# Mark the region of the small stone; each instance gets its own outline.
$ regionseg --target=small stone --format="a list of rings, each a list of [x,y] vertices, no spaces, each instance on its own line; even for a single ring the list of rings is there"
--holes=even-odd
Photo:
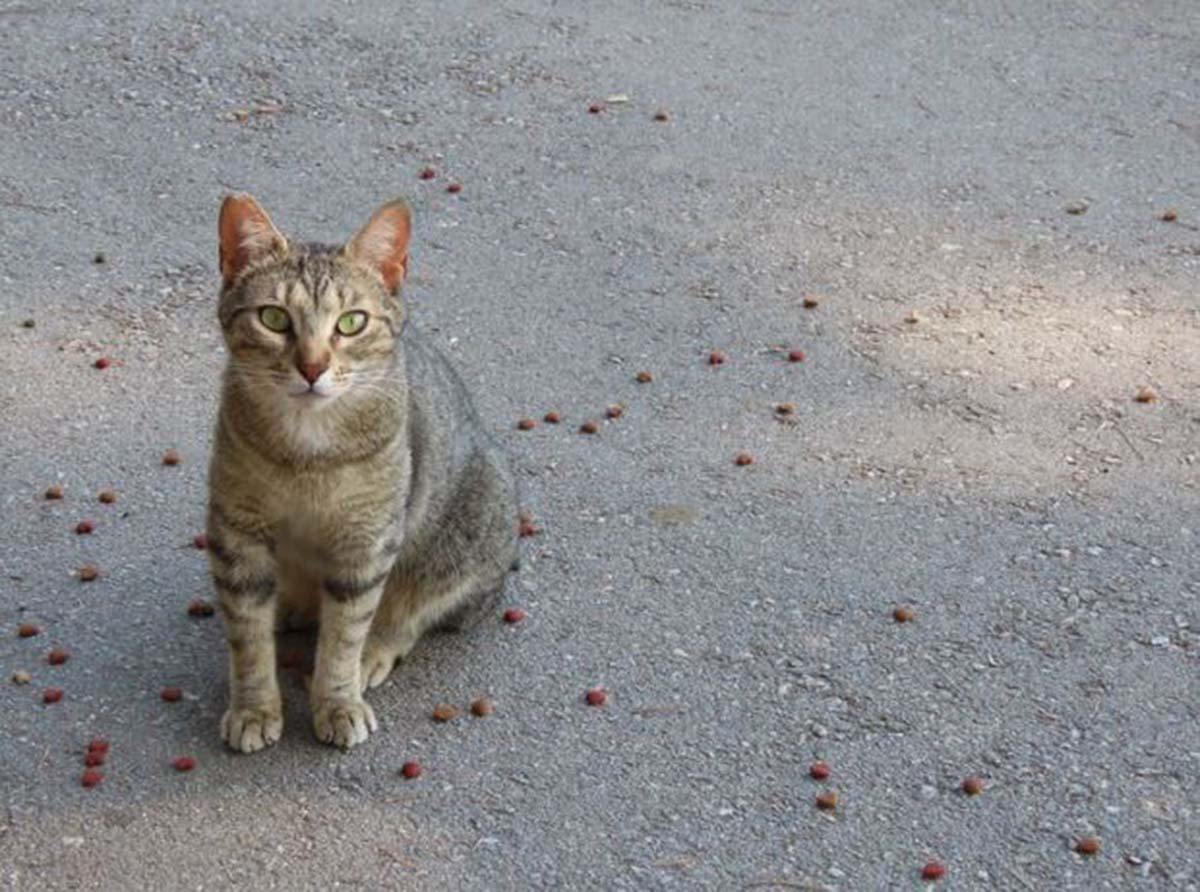
[[[15,685],[24,685],[30,683],[32,679],[31,674],[25,670],[21,669],[12,671],[11,680]]]
[[[524,417],[519,419],[516,425],[517,429],[524,431],[528,431],[533,429],[536,427],[536,423],[532,418]]]
[[[654,113],[653,120],[660,122],[664,122],[668,121],[670,117],[668,111],[660,109]]]
[[[740,452],[735,455],[734,460],[735,465],[740,466],[748,466],[754,463],[754,458],[748,452]]]
[[[543,421],[550,424],[557,424],[562,420],[558,412],[551,410],[544,414]]]
[[[722,350],[714,350],[710,352],[708,359],[708,364],[714,366],[723,364],[727,361],[727,356]]]
[[[823,761],[816,761],[811,764],[809,768],[809,774],[814,780],[823,781],[829,778],[831,770],[827,763]]]
[[[605,413],[607,418],[615,420],[619,418],[623,415],[624,407],[618,404],[612,404],[607,407]]]
[[[19,637],[24,638],[33,637],[40,634],[40,627],[32,623],[24,623],[18,626],[17,633]]]
[[[802,306],[806,309],[814,309],[818,307],[821,301],[816,296],[808,295],[802,299]]]
[[[775,413],[781,416],[788,416],[794,414],[796,407],[794,403],[780,403],[775,406]]]
[[[1092,836],[1079,838],[1075,845],[1075,851],[1081,855],[1090,856],[1096,855],[1100,850],[1101,845],[1099,838]]]
[[[807,358],[804,350],[794,349],[789,351],[787,358],[789,362],[796,363],[802,362]]]
[[[59,702],[62,700],[64,693],[62,689],[56,688],[48,688],[43,691],[42,699],[44,704],[54,704]]]
[[[188,756],[182,756],[175,758],[170,765],[178,772],[184,773],[189,772],[195,769],[197,762],[195,758]]]
[[[36,327],[36,320],[32,318],[27,318],[21,323],[24,328],[28,329],[32,329]]]
[[[47,653],[47,663],[50,665],[61,665],[65,663],[69,660],[70,656],[69,652],[63,649],[53,649]]]
[[[1074,215],[1082,215],[1088,210],[1089,204],[1084,201],[1078,201],[1067,204],[1064,209],[1067,214]]]
[[[215,609],[212,603],[204,599],[192,599],[187,606],[187,615],[194,617],[210,617],[214,615]]]
[[[402,776],[407,780],[415,779],[420,777],[422,773],[422,765],[417,761],[411,760],[406,762],[402,765],[401,772]]]
[[[1158,401],[1158,394],[1154,389],[1148,386],[1142,386],[1137,392],[1135,396],[1135,400],[1140,403],[1147,404]]]
[[[194,536],[192,542],[193,546],[198,550],[206,550],[208,547],[208,538],[205,533],[201,533]]]
[[[101,265],[106,263],[107,261],[106,255],[102,252],[96,252],[93,258],[93,263],[97,265]]]
[[[975,776],[969,776],[962,781],[962,789],[963,793],[969,796],[978,796],[984,789],[984,781],[981,777]]]
[[[432,719],[437,722],[442,723],[451,721],[456,718],[459,712],[458,708],[449,704],[443,703],[436,706],[431,715]]]
[[[77,572],[77,576],[81,582],[90,582],[95,580],[101,575],[98,567],[92,564],[88,564],[81,567]]]
[[[650,383],[653,379],[652,373],[648,371],[638,371],[635,376],[635,381],[638,383]]]
[[[47,500],[61,500],[64,495],[64,488],[60,485],[52,485],[45,490],[44,497]]]
[[[162,455],[162,464],[168,466],[175,466],[181,463],[181,455],[176,449],[169,449]]]
[[[96,369],[101,370],[107,369],[111,364],[111,360],[106,357],[100,357],[95,360],[93,364]]]
[[[816,797],[816,807],[825,811],[832,811],[836,809],[838,804],[838,795],[836,791],[828,790],[823,792]]]
[[[607,701],[607,693],[601,686],[587,690],[585,693],[585,701],[587,705],[595,707],[604,706]]]
[[[921,873],[922,880],[931,881],[935,881],[941,879],[946,874],[946,867],[935,861],[929,861],[923,867]]]
[[[494,708],[490,700],[485,697],[479,697],[472,701],[470,708],[471,713],[478,717],[485,717],[493,714]]]
[[[88,520],[82,520],[77,523],[73,531],[78,535],[87,535],[94,532],[94,523]]]
[[[103,780],[103,775],[99,772],[89,770],[84,772],[81,776],[80,783],[85,788],[92,788],[101,784]]]
[[[586,434],[594,434],[598,432],[598,426],[596,422],[591,420],[587,420],[580,427],[580,432]]]
[[[117,493],[111,489],[105,489],[98,494],[98,498],[101,503],[108,504],[114,504],[117,500]]]
[[[461,192],[463,187],[460,183],[455,182],[447,185],[445,191],[451,194],[457,194]]]
[[[503,621],[508,624],[516,624],[522,622],[526,616],[525,612],[520,608],[508,608],[503,615]]]
[[[1178,218],[1178,212],[1174,209],[1167,209],[1162,212],[1159,219],[1164,222],[1176,222]]]
[[[903,321],[907,324],[916,324],[922,321],[922,316],[915,310],[910,312],[903,317]]]
[[[165,687],[160,693],[161,699],[165,702],[171,703],[180,701],[183,696],[182,688],[177,687]]]
[[[906,606],[899,606],[893,609],[892,614],[893,619],[898,623],[907,623],[913,620],[915,615],[913,610]]]

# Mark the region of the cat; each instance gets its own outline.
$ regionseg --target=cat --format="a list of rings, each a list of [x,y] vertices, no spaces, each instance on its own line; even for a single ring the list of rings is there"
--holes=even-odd
[[[402,199],[384,204],[342,248],[296,243],[282,236],[253,196],[237,194],[224,198],[218,224],[221,284],[218,315],[228,352],[209,474],[208,557],[230,653],[230,700],[221,722],[222,737],[233,750],[252,753],[279,741],[283,725],[274,640],[275,622],[286,615],[315,618],[319,629],[309,698],[316,738],[344,749],[360,744],[379,726],[363,692],[381,683],[426,630],[471,611],[501,588],[517,560],[517,495],[508,460],[483,429],[464,385],[446,358],[408,322],[400,291],[407,267],[412,212]]]

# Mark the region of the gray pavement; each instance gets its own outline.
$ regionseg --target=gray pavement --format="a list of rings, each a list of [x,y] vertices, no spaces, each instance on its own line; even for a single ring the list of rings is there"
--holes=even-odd
[[[911,890],[930,858],[948,868],[937,889],[1200,890],[1200,643],[1197,464],[1200,447],[1200,10],[1194,2],[560,3],[147,3],[0,2],[0,889],[234,888]],[[233,188],[255,192],[282,228],[303,238],[346,238],[383,199],[405,194],[416,207],[411,316],[450,352],[519,465],[525,500],[541,526],[503,600],[529,616],[511,628],[493,614],[467,635],[430,638],[372,699],[382,731],[346,755],[313,742],[301,682],[288,671],[285,739],[252,758],[224,752],[216,729],[226,690],[219,621],[187,617],[186,602],[209,594],[198,533],[221,348],[215,318],[217,201]],[[82,749],[92,736],[112,741],[101,787],[81,789]],[[493,697],[495,715],[432,724],[433,705]],[[613,402],[626,412],[589,438],[575,431]],[[552,409],[567,421],[518,433],[515,419]],[[593,684],[611,693],[604,709],[582,703]],[[841,797],[832,814],[813,805],[826,787]],[[986,778],[977,798],[958,791],[966,775]],[[816,757],[833,769],[824,784],[807,777]],[[397,774],[408,758],[425,765],[418,781]],[[1072,851],[1089,834],[1102,844],[1091,858]],[[86,585],[74,573],[91,561],[103,575]],[[71,651],[66,665],[45,664],[51,646]],[[198,759],[190,775],[171,770],[179,754]],[[183,688],[181,703],[161,702],[164,685]],[[62,703],[42,705],[46,686],[63,688]]]

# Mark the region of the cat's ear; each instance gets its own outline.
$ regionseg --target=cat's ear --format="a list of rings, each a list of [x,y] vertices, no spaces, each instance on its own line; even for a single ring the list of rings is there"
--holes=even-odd
[[[248,264],[270,255],[282,256],[286,251],[286,240],[273,225],[266,213],[253,197],[245,193],[227,195],[221,206],[218,225],[219,241],[219,259],[222,276],[227,285],[232,283]]]
[[[395,293],[406,274],[408,248],[411,232],[411,209],[403,199],[396,199],[380,207],[346,246],[346,254],[353,260],[370,268],[380,275],[389,293]]]

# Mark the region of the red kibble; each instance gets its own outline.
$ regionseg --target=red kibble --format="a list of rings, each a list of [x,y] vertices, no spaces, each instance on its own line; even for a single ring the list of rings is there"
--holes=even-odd
[[[584,698],[587,705],[597,707],[605,705],[607,700],[607,692],[602,688],[598,687],[587,690]]]
[[[182,459],[180,453],[174,449],[169,449],[162,455],[162,464],[168,466],[175,466],[180,464]]]
[[[430,180],[436,178],[436,170],[432,167],[424,167],[419,173],[419,178],[423,180]]]
[[[892,612],[893,619],[898,623],[904,623],[911,622],[915,616],[914,612],[911,608],[904,606],[897,606]]]
[[[210,617],[214,615],[215,609],[211,602],[203,599],[194,599],[187,604],[187,612],[189,616],[196,617]]]
[[[652,372],[646,371],[638,371],[635,376],[635,381],[642,384],[649,383],[653,380]]]
[[[802,301],[802,306],[806,309],[814,309],[819,306],[820,301],[817,297],[809,295],[804,297]]]
[[[723,364],[727,361],[727,356],[722,350],[714,350],[710,352],[708,359],[708,364],[714,366]]]
[[[508,624],[516,624],[522,622],[526,616],[525,612],[519,608],[508,608],[503,615],[503,621]]]
[[[604,108],[604,105],[599,103],[594,103],[588,106],[588,114],[598,114],[602,112]]]
[[[32,623],[24,623],[19,626],[17,631],[20,638],[25,638],[33,637],[41,633],[40,627]]]
[[[176,702],[182,699],[183,695],[182,689],[178,687],[167,687],[162,690],[160,695],[162,700],[166,702]]]
[[[809,773],[812,778],[819,781],[823,781],[829,778],[831,770],[827,763],[823,761],[816,761],[809,766]]]
[[[110,504],[117,502],[117,495],[115,491],[110,489],[106,489],[101,491],[98,495],[98,498],[101,503]]]
[[[931,881],[935,881],[940,879],[946,874],[946,867],[935,861],[929,861],[923,867],[921,873],[922,880]]]
[[[1176,210],[1172,209],[1167,209],[1160,214],[1160,219],[1164,222],[1176,222],[1178,218],[1178,214]]]
[[[560,422],[561,418],[558,412],[554,411],[549,411],[544,415],[543,419],[546,423],[557,424]]]
[[[75,525],[74,532],[78,535],[84,535],[91,534],[94,530],[94,524],[89,520],[82,520]]]
[[[1097,854],[1100,850],[1100,840],[1096,837],[1090,836],[1081,838],[1076,842],[1075,851],[1081,855],[1092,856]]]
[[[101,784],[103,780],[103,774],[95,771],[85,771],[81,776],[80,783],[85,788],[92,788]]]
[[[754,459],[748,452],[738,452],[734,458],[734,463],[738,466],[748,466],[754,463]]]
[[[461,192],[463,187],[460,183],[451,183],[446,186],[446,192],[452,194],[456,194]]]
[[[493,714],[494,708],[490,700],[485,697],[478,697],[470,705],[470,710],[472,714],[478,717],[485,717]]]
[[[1137,402],[1146,404],[1158,401],[1158,393],[1152,388],[1147,386],[1143,386],[1136,392],[1135,399]]]
[[[208,538],[206,534],[200,533],[193,537],[192,543],[195,548],[199,550],[204,550],[208,548]]]
[[[594,434],[598,432],[598,426],[595,421],[589,420],[583,423],[580,427],[580,432],[586,434]]]
[[[539,530],[533,522],[528,520],[520,521],[518,530],[520,538],[527,538],[532,537],[538,534]]]
[[[962,781],[962,791],[969,796],[975,796],[980,794],[984,788],[984,781],[981,777],[975,776],[969,776]]]
[[[606,407],[606,417],[609,419],[618,419],[623,415],[624,407],[618,404],[614,404]]]
[[[659,110],[653,115],[653,119],[658,122],[665,122],[669,120],[669,113],[664,110]]]
[[[417,761],[411,760],[406,762],[402,765],[401,772],[402,776],[407,780],[415,779],[420,777],[422,773],[422,765]]]
[[[102,357],[95,360],[94,367],[99,370],[107,369],[111,364],[110,358]]]
[[[794,414],[796,407],[794,403],[780,403],[775,406],[775,413],[781,416],[788,416]]]
[[[815,803],[818,808],[825,811],[832,811],[836,809],[838,804],[838,795],[835,791],[827,790],[816,797]]]
[[[303,651],[297,650],[288,650],[280,653],[278,657],[279,666],[286,669],[293,670],[301,668],[304,663],[305,655]]]
[[[105,763],[107,754],[106,751],[92,751],[90,750],[85,753],[84,760],[84,765],[89,768],[98,767]]]
[[[90,741],[87,746],[87,751],[90,753],[98,753],[107,754],[109,747],[109,743],[106,739],[97,738]]]
[[[196,767],[197,763],[195,758],[188,756],[181,756],[174,759],[171,764],[174,769],[179,772],[190,772]]]
[[[42,699],[44,704],[52,704],[57,703],[62,700],[64,693],[62,689],[54,688],[48,688],[43,691]]]
[[[788,352],[787,358],[789,362],[797,363],[805,361],[806,356],[805,352],[798,349],[794,349]]]
[[[51,665],[61,665],[67,662],[70,656],[66,650],[62,649],[53,649],[47,653],[47,662]]]
[[[92,564],[88,564],[81,567],[77,572],[77,576],[81,582],[92,582],[100,576],[100,571],[98,567]]]
[[[435,721],[441,723],[449,722],[458,716],[459,712],[458,708],[450,704],[443,703],[437,705],[431,713],[431,718]]]
[[[47,500],[61,500],[64,496],[64,488],[60,485],[52,485],[45,490],[44,497]]]
[[[517,429],[524,431],[528,431],[533,429],[536,427],[536,423],[533,419],[526,417],[519,419],[516,425]]]

